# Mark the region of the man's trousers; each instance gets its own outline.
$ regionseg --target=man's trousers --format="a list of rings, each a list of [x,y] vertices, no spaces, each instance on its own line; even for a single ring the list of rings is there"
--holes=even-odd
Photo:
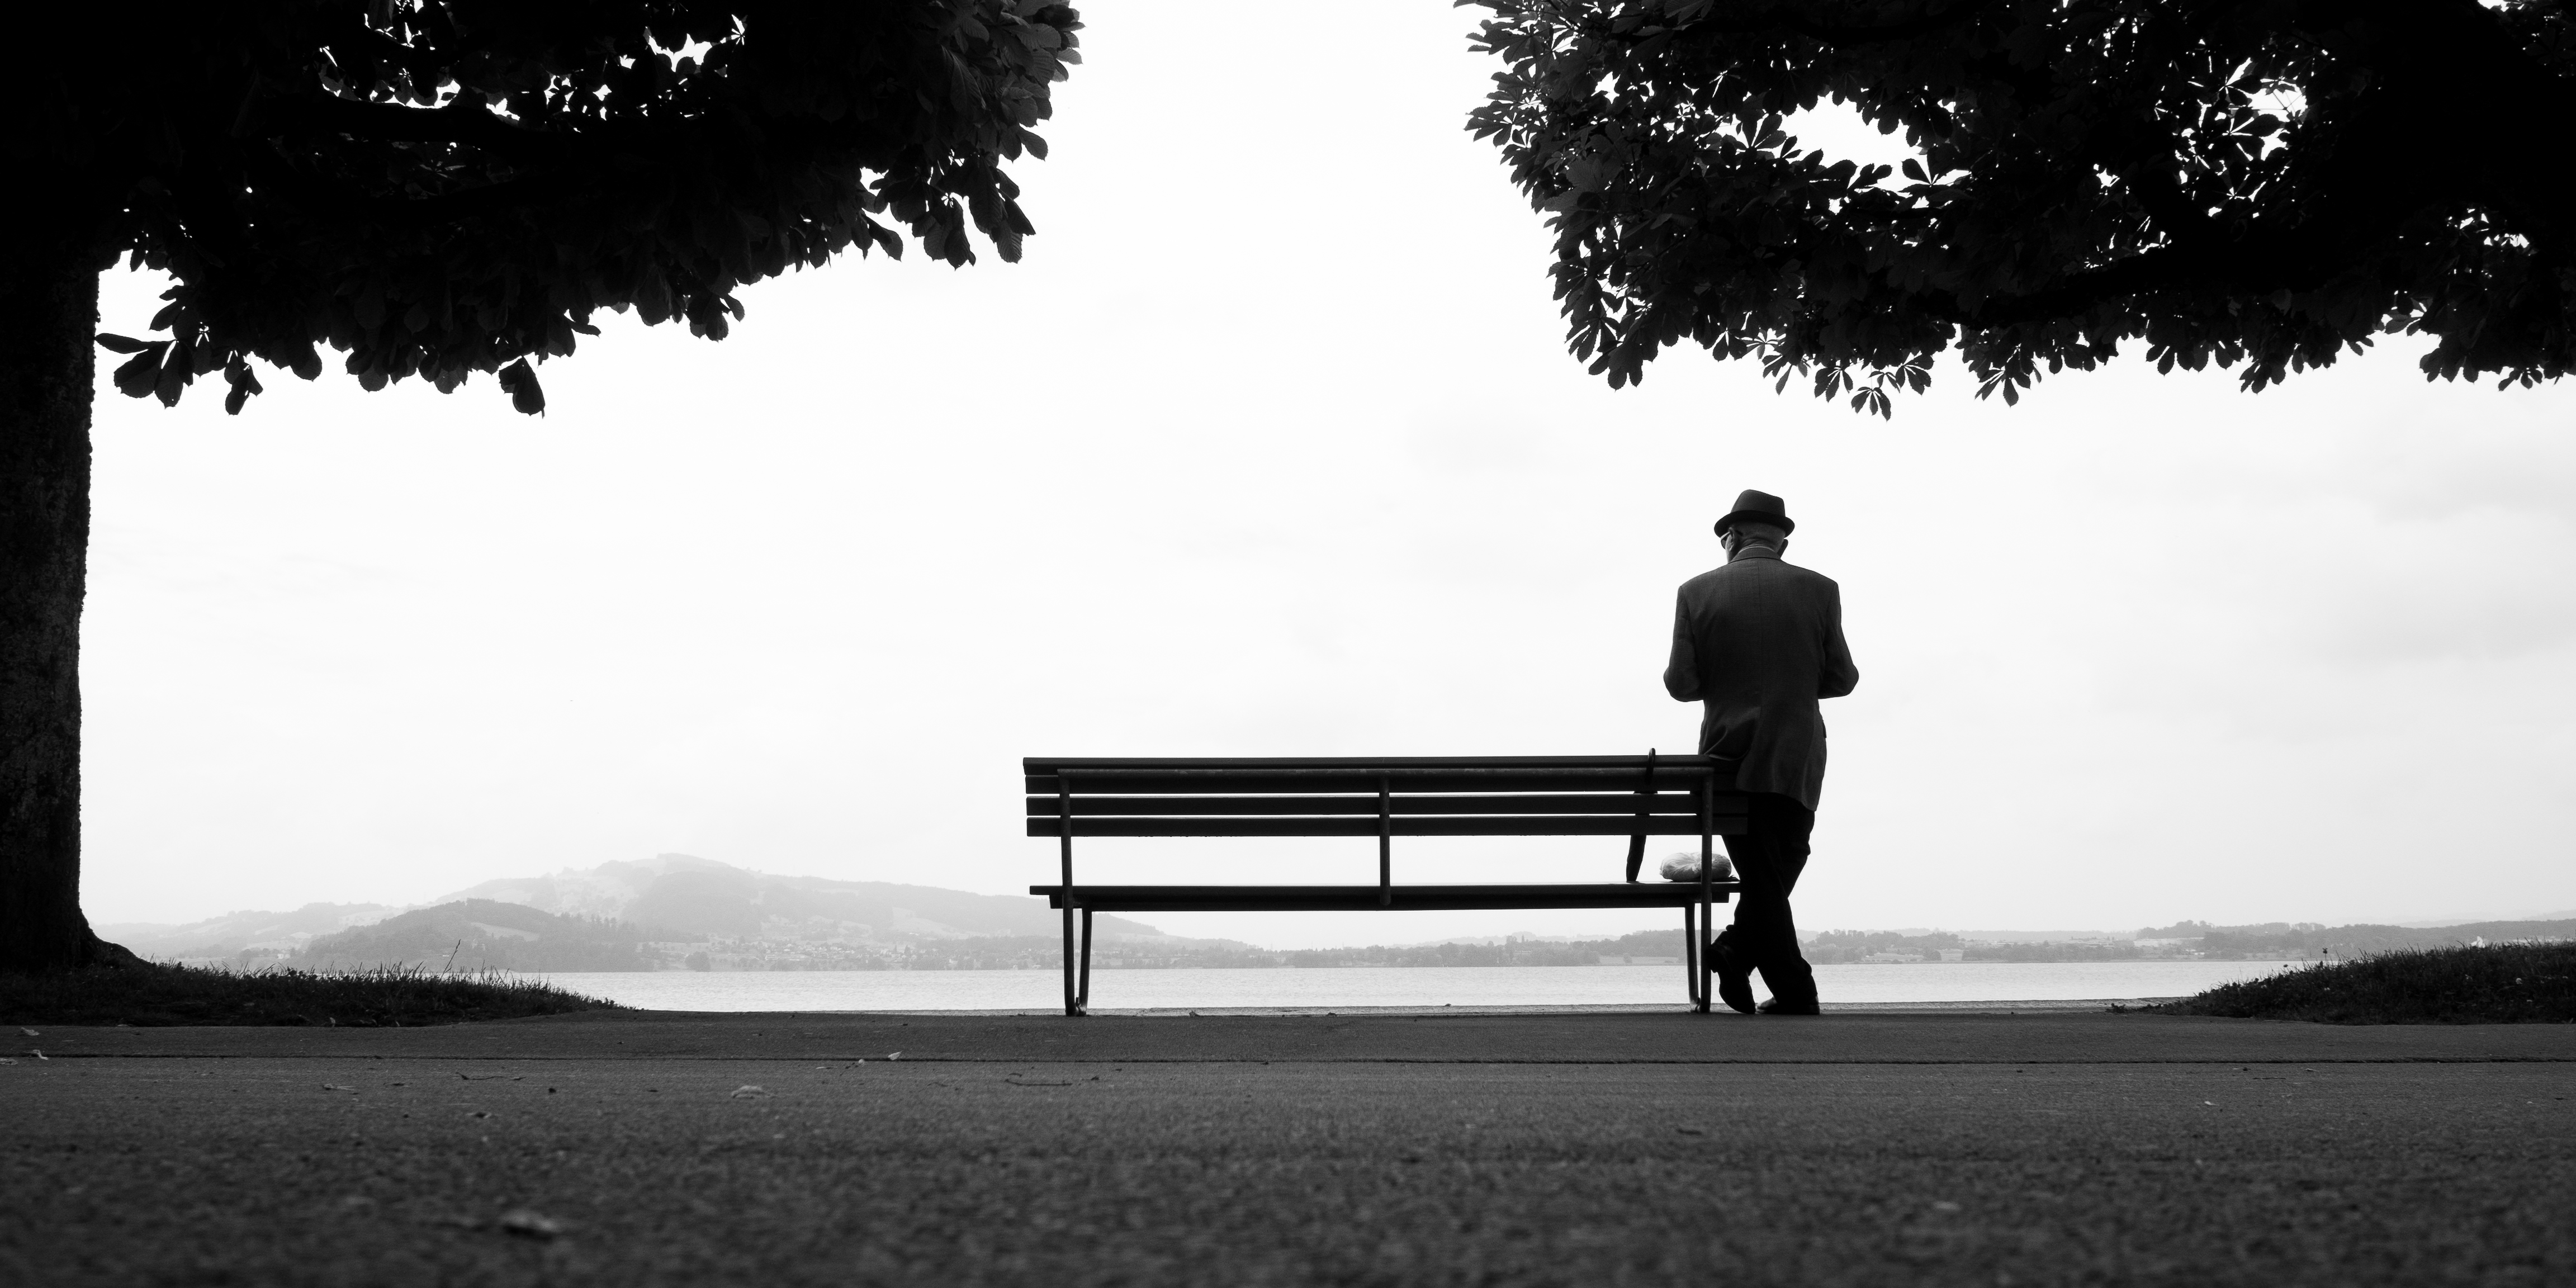
[[[1772,997],[1791,1003],[1813,1001],[1817,995],[1812,970],[1800,951],[1789,899],[1809,856],[1814,813],[1790,796],[1773,793],[1755,793],[1750,796],[1749,833],[1724,837],[1741,886],[1732,925],[1718,936],[1717,942],[1735,962],[1759,971]]]

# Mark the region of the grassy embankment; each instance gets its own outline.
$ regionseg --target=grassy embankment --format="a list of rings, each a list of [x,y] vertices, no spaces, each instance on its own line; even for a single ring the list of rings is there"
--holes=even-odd
[[[2296,970],[2215,988],[2190,998],[2145,1009],[2171,1014],[2363,1024],[2479,1023],[2576,1023],[2576,943],[2391,950],[2334,964]]]
[[[613,1004],[538,982],[492,975],[452,975],[398,967],[329,972],[266,969],[241,973],[151,963],[40,975],[0,975],[0,1024],[413,1026],[512,1018],[606,1008]]]

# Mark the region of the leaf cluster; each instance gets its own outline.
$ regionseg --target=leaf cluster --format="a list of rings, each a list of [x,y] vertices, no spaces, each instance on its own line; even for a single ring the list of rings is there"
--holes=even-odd
[[[176,281],[146,340],[102,335],[101,345],[130,356],[114,375],[122,392],[174,402],[196,377],[223,371],[233,411],[259,389],[251,358],[315,378],[327,346],[367,389],[417,375],[447,392],[478,371],[497,371],[520,411],[544,406],[530,360],[569,355],[603,308],[721,340],[743,311],[736,288],[855,248],[902,255],[906,232],[933,258],[958,266],[975,260],[969,225],[1012,261],[1032,229],[1004,163],[1047,150],[1035,127],[1050,115],[1050,89],[1078,59],[1076,11],[1052,0],[558,0],[263,0],[100,6],[57,45],[61,61],[21,81],[16,162],[59,195],[63,235],[94,260],[166,270]]]
[[[1493,9],[1475,43],[1505,65],[1468,128],[1496,144],[1555,235],[1554,281],[1574,353],[1617,388],[1665,348],[1688,341],[1725,358],[1757,357],[1781,385],[1808,376],[1816,392],[1886,416],[1891,393],[1925,389],[1934,357],[1955,345],[1981,390],[2011,400],[2045,373],[2095,367],[2136,342],[2161,369],[2237,368],[2252,391],[2403,330],[2437,337],[2425,373],[2531,383],[2569,370],[2576,206],[2555,140],[2571,117],[2571,25],[2562,0],[2422,0],[1460,0]],[[1818,110],[1845,110],[1905,147],[1900,167],[1834,159],[1798,136]]]

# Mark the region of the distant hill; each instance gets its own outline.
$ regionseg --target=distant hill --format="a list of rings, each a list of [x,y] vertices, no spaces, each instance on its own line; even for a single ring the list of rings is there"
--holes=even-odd
[[[466,900],[486,900],[558,915],[656,926],[671,940],[754,939],[773,942],[908,945],[957,939],[1058,934],[1061,915],[1033,897],[983,895],[918,885],[771,875],[683,854],[662,854],[648,860],[607,863],[587,870],[564,869],[551,875],[493,880],[442,896],[430,904],[312,903],[291,912],[239,911],[187,924],[139,923],[99,924],[98,934],[152,960],[250,965],[297,956],[321,937]],[[1220,944],[1165,935],[1150,925],[1100,914],[1094,927],[1103,942]]]
[[[2205,953],[2221,956],[2317,955],[2328,950],[2342,957],[2405,948],[2436,948],[2481,941],[2492,943],[2525,940],[2576,940],[2576,920],[2501,920],[2428,927],[2364,924],[2327,927],[2311,923],[2226,926],[2186,923],[2157,930],[2155,935],[2179,939]]]
[[[568,869],[546,876],[489,881],[442,897],[441,904],[465,898],[505,901],[552,913],[655,924],[688,933],[679,937],[831,942],[917,942],[970,937],[1059,933],[1062,915],[1034,897],[983,895],[908,884],[775,876],[684,854],[661,854],[649,860],[611,862],[583,871]],[[1096,915],[1094,930],[1104,940],[1171,940],[1151,926],[1114,916]]]
[[[140,923],[101,924],[94,929],[104,939],[122,945],[144,957],[157,960],[230,958],[248,951],[266,955],[294,952],[315,939],[355,926],[378,921],[404,910],[401,906],[365,903],[337,904],[316,902],[290,912],[238,911],[183,925]]]
[[[511,903],[474,899],[440,904],[312,940],[282,965],[310,970],[384,965],[467,970],[496,969],[535,972],[655,970],[657,960],[642,948],[646,942],[685,938],[680,932],[623,922],[553,914]]]
[[[771,875],[685,854],[669,854],[483,883],[442,896],[435,906],[313,903],[291,912],[243,911],[184,925],[133,923],[99,925],[99,934],[148,958],[247,965],[305,955],[314,942],[357,928],[470,900],[514,905],[543,914],[656,928],[652,937],[662,942],[757,941],[747,952],[763,961],[837,960],[925,949],[954,957],[957,940],[1057,936],[1061,916],[1034,897],[977,894],[912,884]],[[2132,932],[2091,931],[1834,932],[1848,938],[1915,937],[2027,956],[2061,947],[2090,959],[2139,939],[2173,940],[2169,951],[2251,956],[2345,954],[2486,939],[2576,938],[2576,917],[2551,917],[2422,925],[2356,925],[2328,928],[2312,923],[2221,926],[2196,921]],[[1251,950],[1237,941],[1178,937],[1125,918],[1100,914],[1094,928],[1102,943],[1136,945],[1140,959],[1166,957],[1152,948],[1201,953]],[[407,959],[388,942],[366,941],[373,960]],[[440,957],[468,935],[448,924]],[[610,944],[616,936],[574,935],[565,943]],[[531,969],[625,969],[612,966],[551,966]],[[496,914],[481,921],[506,928],[513,925]],[[989,955],[988,946],[973,946],[965,956]],[[1812,931],[1802,939],[1822,944],[1824,936]]]
[[[2475,917],[2469,918],[2454,917],[2446,920],[2414,921],[2395,923],[2402,927],[2412,929],[2446,928],[2502,922],[2528,921],[2545,922],[2576,920],[2576,909],[2564,909],[2532,914],[2517,918]]]

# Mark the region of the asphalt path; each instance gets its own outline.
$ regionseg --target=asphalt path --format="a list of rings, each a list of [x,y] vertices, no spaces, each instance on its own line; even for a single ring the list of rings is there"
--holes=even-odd
[[[1089,1018],[622,1015],[417,1030],[56,1030],[0,1037],[0,1284],[1667,1284],[2567,1284],[2576,1274],[2576,1025],[2355,1029],[2143,1016],[1866,1016],[1803,1021],[1652,1015]]]
[[[1690,1013],[1677,1006],[1660,1014],[1571,1010],[1518,1014],[1354,1013],[1065,1018],[1059,1015],[595,1012],[492,1023],[401,1029],[227,1027],[214,1028],[59,1029],[37,1037],[0,1035],[0,1052],[43,1050],[52,1058],[267,1055],[348,1058],[593,1058],[858,1059],[904,1050],[916,1060],[990,1061],[1063,1060],[1238,1062],[1297,1060],[1503,1063],[1564,1061],[1674,1063],[2248,1062],[2576,1059],[2576,1025],[2334,1026],[2098,1012],[1866,1013],[1803,1019]]]

